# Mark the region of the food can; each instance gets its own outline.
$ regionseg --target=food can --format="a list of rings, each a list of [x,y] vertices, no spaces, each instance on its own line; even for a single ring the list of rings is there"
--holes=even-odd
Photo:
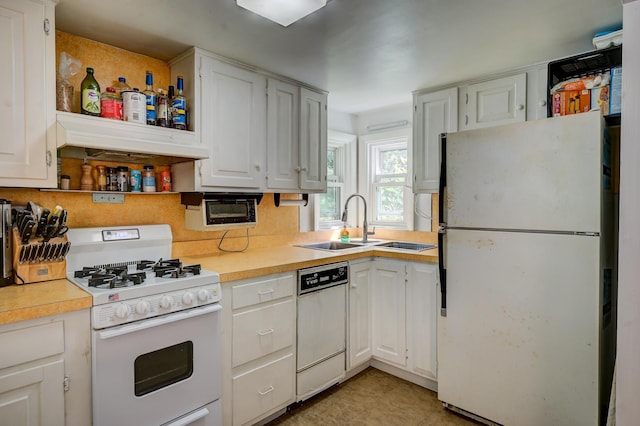
[[[170,170],[164,170],[160,172],[161,186],[161,191],[164,192],[171,192],[172,188],[171,177]]]
[[[134,91],[128,91],[122,92],[123,108],[123,120],[136,123],[146,124],[146,95],[134,89]]]
[[[141,184],[141,179],[142,179],[140,170],[132,169],[130,172],[130,190],[133,192],[141,192],[142,185]]]

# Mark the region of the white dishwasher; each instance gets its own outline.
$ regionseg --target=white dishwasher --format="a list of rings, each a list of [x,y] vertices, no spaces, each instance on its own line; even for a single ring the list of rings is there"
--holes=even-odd
[[[304,269],[298,271],[297,336],[297,402],[304,400],[339,382],[345,377],[346,365],[346,302],[348,278],[348,262],[342,262]]]

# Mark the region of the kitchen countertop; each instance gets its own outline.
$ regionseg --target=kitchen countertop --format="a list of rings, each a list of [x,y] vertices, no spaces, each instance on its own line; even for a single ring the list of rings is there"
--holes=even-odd
[[[437,248],[416,252],[411,252],[372,246],[336,251],[317,250],[293,246],[281,246],[267,249],[251,249],[245,252],[182,256],[181,260],[186,264],[199,263],[205,269],[218,272],[222,283],[276,273],[286,272],[329,263],[371,257],[373,256],[434,263],[438,261]],[[10,286],[0,288],[0,325],[88,308],[92,307],[92,299],[90,295],[66,279],[60,279],[45,282]]]

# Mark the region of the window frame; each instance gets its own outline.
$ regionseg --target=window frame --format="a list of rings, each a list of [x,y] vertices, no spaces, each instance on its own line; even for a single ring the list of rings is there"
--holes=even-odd
[[[396,130],[376,133],[361,136],[359,144],[359,164],[362,171],[359,175],[359,185],[360,191],[366,199],[369,207],[367,220],[369,225],[387,229],[406,230],[413,230],[414,220],[414,200],[412,188],[412,158],[411,129],[405,128]],[[377,216],[377,208],[376,189],[386,185],[375,181],[378,176],[376,159],[380,151],[387,148],[406,144],[407,154],[407,170],[403,187],[403,213],[401,222],[381,221],[373,219]],[[361,222],[363,213],[359,213],[359,222]]]

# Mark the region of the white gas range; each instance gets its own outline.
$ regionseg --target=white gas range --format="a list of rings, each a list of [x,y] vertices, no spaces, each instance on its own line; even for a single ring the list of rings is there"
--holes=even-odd
[[[171,256],[172,235],[168,224],[70,229],[67,234],[71,245],[67,258],[67,278],[92,295],[92,356],[93,422],[94,426],[119,424],[198,425],[221,425],[220,399],[221,389],[220,330],[221,292],[218,274],[195,265],[186,265]]]

